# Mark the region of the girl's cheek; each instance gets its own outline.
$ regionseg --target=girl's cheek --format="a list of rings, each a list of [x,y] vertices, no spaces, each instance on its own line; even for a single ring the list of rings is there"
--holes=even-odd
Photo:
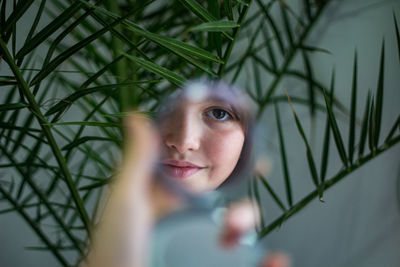
[[[228,133],[234,131],[238,130],[236,129],[241,129],[240,124],[236,121],[231,120],[223,121],[216,121],[210,118],[206,118],[206,123],[209,127],[211,129],[215,132],[221,134]]]
[[[234,131],[221,131],[210,136],[207,140],[207,156],[215,162],[215,163],[224,162],[227,164],[230,163],[235,165],[236,162],[231,163],[240,155],[244,140],[244,133],[240,130],[236,130]]]

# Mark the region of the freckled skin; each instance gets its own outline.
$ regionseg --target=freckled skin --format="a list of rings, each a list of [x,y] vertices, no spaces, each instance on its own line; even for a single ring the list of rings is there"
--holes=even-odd
[[[234,169],[238,161],[243,146],[245,135],[241,123],[235,118],[230,105],[221,101],[209,100],[205,100],[198,102],[184,100],[178,105],[161,121],[160,128],[162,140],[162,159],[172,159],[190,162],[204,168],[187,178],[177,181],[185,188],[192,192],[197,193],[210,191],[215,189],[228,178]],[[216,109],[228,111],[232,116],[225,120],[217,120],[210,112]]]

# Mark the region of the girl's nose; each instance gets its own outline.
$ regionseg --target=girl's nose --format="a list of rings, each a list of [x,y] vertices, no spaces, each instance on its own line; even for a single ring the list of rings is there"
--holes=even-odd
[[[200,122],[197,122],[195,118],[186,114],[181,116],[173,116],[176,118],[171,118],[169,125],[167,126],[169,129],[165,136],[165,140],[164,141],[167,147],[177,150],[181,155],[188,151],[194,151],[198,150],[200,146],[201,134],[201,128]]]

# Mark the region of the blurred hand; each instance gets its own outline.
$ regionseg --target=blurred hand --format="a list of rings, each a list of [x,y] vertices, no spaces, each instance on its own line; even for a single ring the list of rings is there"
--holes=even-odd
[[[253,203],[247,200],[243,200],[233,204],[228,209],[225,215],[224,220],[223,230],[220,239],[221,245],[226,248],[232,248],[236,246],[241,238],[255,228],[260,219],[258,211],[258,207]],[[284,253],[280,252],[269,252],[261,261],[259,267],[290,267],[290,260],[288,256]]]
[[[262,267],[289,267],[291,266],[290,259],[288,255],[282,252],[271,252],[265,257],[263,258],[259,266]]]
[[[223,230],[220,238],[220,242],[223,247],[227,248],[231,248],[238,244],[240,238],[251,231],[255,229],[256,224],[259,222],[259,216],[253,203],[247,200],[244,200],[237,202],[228,207],[227,211],[224,218]]]
[[[122,160],[117,174],[110,186],[110,191],[105,203],[103,212],[93,234],[90,252],[86,260],[86,264],[91,267],[127,266],[132,267],[147,267],[150,234],[157,219],[172,210],[178,202],[174,196],[153,180],[155,165],[159,155],[159,140],[158,133],[150,119],[141,114],[133,114],[124,118],[125,141]]]

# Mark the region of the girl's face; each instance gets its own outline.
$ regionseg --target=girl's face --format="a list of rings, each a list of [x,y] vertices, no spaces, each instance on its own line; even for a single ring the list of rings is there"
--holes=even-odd
[[[234,169],[238,161],[245,139],[245,135],[244,130],[239,120],[232,107],[226,102],[217,99],[209,98],[198,100],[190,100],[183,97],[181,101],[177,101],[173,108],[161,118],[160,127],[160,131],[162,139],[162,143],[161,164],[163,173],[176,180],[178,184],[193,193],[198,193],[210,191],[215,189],[228,178]]]

